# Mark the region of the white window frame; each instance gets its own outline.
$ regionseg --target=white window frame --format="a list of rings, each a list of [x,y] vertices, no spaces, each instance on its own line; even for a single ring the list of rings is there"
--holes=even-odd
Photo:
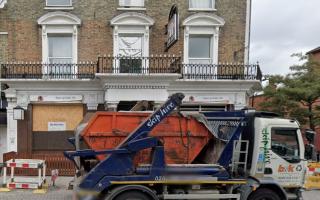
[[[49,53],[48,34],[53,34],[57,35],[62,34],[72,34],[72,64],[76,64],[78,60],[78,27],[81,23],[81,20],[76,16],[72,14],[65,12],[58,11],[56,12],[50,12],[46,14],[38,19],[38,24],[42,26],[42,62],[44,65],[43,70],[44,75],[48,73],[48,67],[44,64],[49,64]],[[76,65],[74,65],[75,69],[72,70],[77,74],[78,70]]]
[[[189,64],[190,63],[190,59],[198,59],[196,58],[189,58],[189,40],[190,36],[194,35],[198,35],[200,36],[202,35],[207,36],[211,36],[211,47],[210,57],[211,61],[207,64],[217,64],[218,62],[218,54],[219,34],[219,27],[191,27],[187,26],[186,28],[185,26],[184,43],[184,62],[185,64]]]
[[[191,1],[193,0],[189,0],[189,9],[187,10],[192,11],[216,11],[215,4],[216,0],[211,0],[212,2],[212,8],[192,8],[191,5]]]
[[[192,15],[185,19],[183,23],[184,29],[184,60],[185,68],[183,69],[185,74],[199,74],[203,73],[202,67],[206,67],[205,65],[211,64],[214,65],[218,64],[218,55],[219,37],[220,27],[224,25],[225,21],[220,17],[213,14],[201,13],[196,14]],[[189,58],[189,40],[191,35],[204,35],[212,37],[211,42],[211,56],[210,54],[211,61],[208,63],[203,63],[199,62],[199,67],[195,67],[187,64],[197,64],[194,62],[190,63],[190,59],[195,59],[193,58]],[[214,74],[217,73],[217,68],[213,67],[209,67],[209,71],[205,71],[204,73]]]
[[[113,54],[116,58],[119,54],[119,37],[122,35],[128,35],[126,36],[135,35],[141,35],[142,37],[142,57],[149,57],[149,37],[150,26],[154,25],[154,20],[151,18],[143,14],[139,13],[131,12],[133,13],[127,12],[114,17],[111,21],[111,26],[113,26]],[[147,66],[143,66],[148,69],[148,64]]]
[[[212,46],[212,50],[211,54],[212,62],[209,64],[217,64],[218,62],[218,55],[219,37],[220,27],[222,27],[225,23],[225,22],[222,18],[217,16],[213,14],[198,13],[193,15],[192,15],[185,19],[183,23],[184,29],[184,62],[185,64],[189,64],[189,39],[190,35],[211,35],[212,37],[211,43],[213,44]]]
[[[188,47],[188,52],[185,53],[188,53],[188,63],[191,63],[190,60],[209,60],[209,64],[215,63],[214,62],[213,58],[214,54],[213,56],[214,48],[214,34],[197,33],[198,34],[189,34]],[[209,49],[210,47],[209,52],[210,50],[209,56],[211,57],[205,58],[199,58],[193,57],[189,57],[189,52],[190,48],[189,46],[190,42],[190,38],[193,36],[208,36],[210,39],[210,44]]]
[[[72,60],[71,63],[75,63],[74,60],[74,53],[73,53],[75,49],[74,48],[74,41],[73,41],[72,42],[71,57],[50,57],[49,54],[49,37],[52,36],[58,37],[60,36],[64,36],[66,35],[71,36],[72,41],[73,40],[73,35],[72,33],[66,33],[68,32],[62,33],[53,33],[49,32],[48,34],[47,32],[47,39],[48,45],[47,43],[48,49],[48,54],[47,63],[50,63],[50,59],[54,58],[55,59],[70,59]]]
[[[69,5],[50,5],[48,4],[48,0],[46,0],[46,7],[72,7],[72,0],[69,0]]]
[[[144,45],[146,41],[145,40],[145,36],[143,32],[137,31],[133,31],[129,33],[128,34],[128,31],[121,32],[121,30],[117,38],[117,43],[115,46],[118,48],[116,49],[115,50],[115,57],[117,57],[117,59],[115,63],[115,67],[116,66],[113,72],[114,73],[121,73],[120,64],[120,58],[119,60],[120,54],[119,55],[120,50],[119,44],[121,36],[122,37],[141,37],[142,42],[141,47],[142,47],[141,58],[146,57],[145,54],[146,51],[148,51],[148,46]],[[146,72],[148,68],[148,64],[143,58],[142,60],[141,67],[142,73]],[[140,57],[136,57],[137,59]]]
[[[140,0],[142,1],[142,4],[140,5],[133,5],[135,4],[125,5],[127,4],[120,2],[123,1],[127,1],[125,0],[118,0],[119,2],[118,1],[119,5],[118,3],[119,7],[118,6],[117,10],[146,10],[145,6],[145,2],[144,0]]]
[[[64,27],[63,25],[57,26],[45,26],[45,24],[42,28],[43,32],[42,39],[42,63],[44,63],[43,72],[44,74],[48,74],[49,70],[47,64],[50,64],[49,59],[49,48],[48,35],[52,34],[57,35],[62,34],[60,35],[71,34],[72,36],[72,63],[71,61],[72,66],[72,70],[76,75],[78,71],[77,63],[78,51],[78,46],[77,27],[76,25],[70,26],[65,25]]]

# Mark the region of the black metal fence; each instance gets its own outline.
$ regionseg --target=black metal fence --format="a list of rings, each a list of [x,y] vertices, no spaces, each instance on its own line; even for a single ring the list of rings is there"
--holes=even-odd
[[[98,68],[99,73],[123,73],[146,74],[170,73],[181,73],[181,58],[173,55],[168,55],[166,56],[162,56],[140,57],[122,57],[124,56],[118,57],[110,56],[98,57]]]
[[[47,64],[36,62],[14,62],[1,65],[1,78],[10,79],[93,79],[97,71],[97,67],[96,63],[90,62],[81,62],[76,64],[62,63]]]
[[[261,80],[262,76],[260,68],[258,64],[254,65],[247,65],[239,63],[234,63],[236,64],[183,64],[182,71],[182,75],[184,79],[217,79],[238,80]]]
[[[173,73],[180,74],[182,79],[196,79],[213,80],[217,79],[236,80],[261,80],[262,74],[258,64],[252,65],[247,65],[238,63],[234,64],[183,64],[181,58],[176,56],[162,56],[140,57],[119,57],[106,56],[98,58],[98,62],[81,62],[76,64],[60,63],[51,64],[14,62],[1,65],[1,78],[6,79],[94,79],[96,74],[96,73],[107,74],[116,74],[121,73],[146,75],[148,74]]]

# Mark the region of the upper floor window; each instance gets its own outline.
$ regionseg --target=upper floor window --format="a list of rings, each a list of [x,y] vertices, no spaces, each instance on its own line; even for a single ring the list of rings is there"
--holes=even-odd
[[[215,0],[189,0],[189,9],[192,10],[214,10],[215,8]]]
[[[48,63],[54,63],[52,64],[59,63],[72,63],[73,61],[73,57],[72,48],[73,50],[72,34],[48,34],[47,39],[48,37]]]
[[[124,7],[144,7],[144,0],[119,0],[119,6]]]
[[[71,6],[72,6],[72,0],[46,0],[46,6],[62,7]]]
[[[213,55],[212,54],[213,48],[212,39],[212,35],[190,35],[189,40],[189,53],[188,51],[189,63],[192,64],[199,63],[210,64],[212,63],[212,59]]]
[[[218,64],[218,55],[219,33],[220,28],[225,24],[225,21],[220,17],[213,14],[205,13],[198,13],[188,17],[188,18],[183,21],[183,26],[185,27],[184,36],[184,62],[187,64]]]

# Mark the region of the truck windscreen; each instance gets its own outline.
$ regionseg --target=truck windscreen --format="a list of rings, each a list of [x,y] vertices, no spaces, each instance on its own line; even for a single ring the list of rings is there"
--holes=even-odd
[[[297,161],[300,157],[299,146],[297,134],[297,129],[293,129],[279,128],[272,128],[271,133],[271,147],[272,151],[281,157],[289,162],[297,162]]]

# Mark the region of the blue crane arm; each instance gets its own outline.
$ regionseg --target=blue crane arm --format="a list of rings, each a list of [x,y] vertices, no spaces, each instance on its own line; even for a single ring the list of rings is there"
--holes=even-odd
[[[159,108],[150,116],[133,131],[119,146],[119,147],[123,147],[124,146],[131,141],[148,137],[148,135],[152,129],[156,126],[165,118],[178,106],[181,104],[184,97],[184,94],[180,93],[176,93],[176,94],[171,95],[165,103]]]

